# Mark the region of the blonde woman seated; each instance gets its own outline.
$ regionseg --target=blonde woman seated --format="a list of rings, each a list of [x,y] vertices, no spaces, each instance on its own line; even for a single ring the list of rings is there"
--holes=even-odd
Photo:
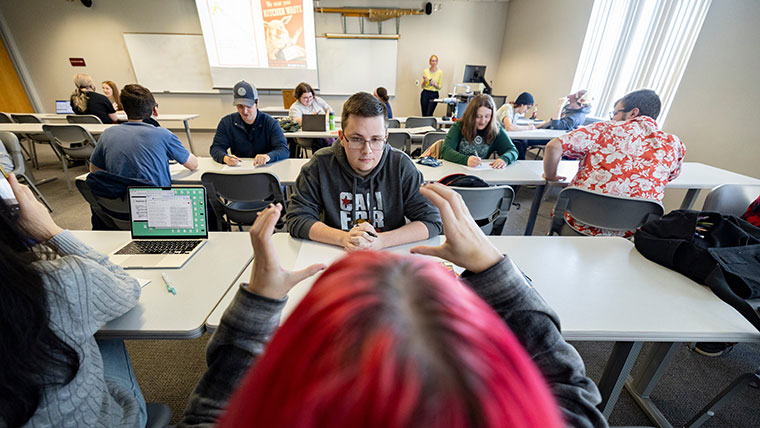
[[[518,156],[518,151],[503,128],[499,126],[493,117],[495,106],[493,99],[488,95],[483,94],[475,97],[471,100],[462,118],[451,127],[444,141],[441,151],[442,159],[472,167],[480,166],[483,160],[495,153],[499,157],[489,164],[493,168],[502,168],[516,161]]]

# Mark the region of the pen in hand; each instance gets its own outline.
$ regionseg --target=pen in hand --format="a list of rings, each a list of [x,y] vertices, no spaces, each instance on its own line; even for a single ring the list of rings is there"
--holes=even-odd
[[[167,292],[172,293],[170,294],[176,295],[176,291],[174,287],[172,285],[169,279],[167,273],[163,272],[162,271],[161,276],[166,286]]]

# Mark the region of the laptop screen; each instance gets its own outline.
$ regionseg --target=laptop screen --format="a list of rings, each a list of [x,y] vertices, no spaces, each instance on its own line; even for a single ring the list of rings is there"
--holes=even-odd
[[[74,112],[71,107],[70,102],[71,101],[65,100],[57,100],[56,103],[56,113],[59,114],[74,114]]]
[[[136,239],[145,238],[170,238],[174,239],[187,238],[207,238],[206,203],[204,186],[194,187],[129,187],[131,226],[132,237]]]

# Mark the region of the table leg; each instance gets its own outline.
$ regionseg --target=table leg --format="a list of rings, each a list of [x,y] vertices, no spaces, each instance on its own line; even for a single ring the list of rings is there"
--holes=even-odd
[[[694,203],[699,193],[700,189],[688,189],[688,190],[681,204],[680,209],[692,209]]]
[[[531,207],[524,235],[528,236],[532,235],[538,211],[540,207],[541,202],[546,189],[546,184],[541,185],[537,185],[535,189],[534,198]]]
[[[193,144],[189,127],[188,120],[184,120],[183,122],[187,137],[188,141],[188,144],[190,148],[191,153],[194,155],[196,154],[194,148]]]
[[[677,351],[679,343],[664,342],[654,344],[652,350],[647,356],[640,375],[633,379],[626,381],[625,386],[634,399],[642,410],[653,423],[662,428],[672,428],[672,426],[653,402],[649,396]]]
[[[616,342],[614,346],[598,385],[602,397],[602,401],[597,407],[607,419],[610,415],[618,399],[624,384],[638,356],[643,344],[642,342]]]

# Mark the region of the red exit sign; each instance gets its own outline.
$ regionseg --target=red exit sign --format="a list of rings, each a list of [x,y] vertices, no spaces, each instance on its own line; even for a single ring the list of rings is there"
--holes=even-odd
[[[69,58],[69,59],[71,66],[76,67],[82,67],[86,66],[84,58]]]

